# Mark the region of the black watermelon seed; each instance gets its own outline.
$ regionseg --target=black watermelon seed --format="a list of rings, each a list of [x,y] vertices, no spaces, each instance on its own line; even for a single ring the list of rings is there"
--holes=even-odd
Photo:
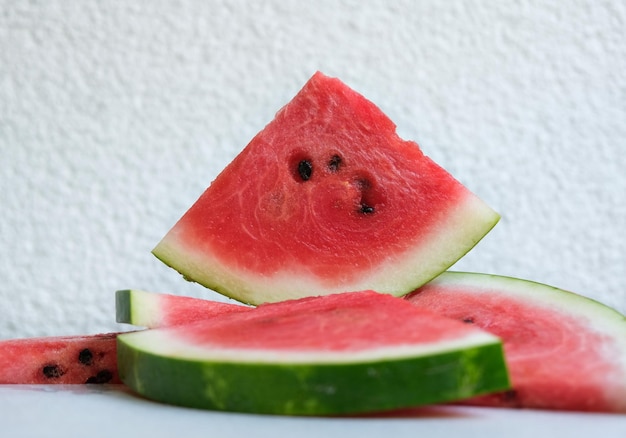
[[[90,384],[103,384],[108,382],[113,379],[113,374],[111,371],[107,370],[102,370],[95,375],[88,378],[85,383]]]
[[[328,169],[332,172],[337,172],[342,162],[341,156],[337,155],[333,155],[329,161],[328,164]]]
[[[307,160],[303,160],[298,163],[298,173],[302,180],[305,181],[309,180],[311,177],[313,168],[311,162]]]
[[[61,377],[65,372],[57,365],[55,364],[50,364],[43,367],[42,371],[45,377],[48,378],[53,379]]]
[[[465,323],[472,324],[475,322],[473,317],[466,317],[461,320]]]
[[[78,356],[78,359],[80,363],[87,366],[92,365],[93,361],[93,354],[89,349],[85,348],[86,349],[81,350]]]
[[[360,211],[361,213],[366,214],[371,214],[375,212],[375,208],[366,204],[361,204]]]

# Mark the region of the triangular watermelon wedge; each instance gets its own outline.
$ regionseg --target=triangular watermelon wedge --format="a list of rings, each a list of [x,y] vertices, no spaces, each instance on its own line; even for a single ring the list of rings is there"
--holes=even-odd
[[[477,328],[419,309],[402,299],[370,291],[304,298],[259,306],[246,311],[217,315],[195,323],[123,334],[118,337],[118,367],[121,380],[139,394],[156,401],[198,408],[270,414],[301,415],[331,415],[380,411],[462,399],[475,395],[509,388],[508,376],[499,339]]]
[[[438,165],[424,155],[416,143],[402,140],[396,133],[395,124],[371,102],[338,80],[317,72],[302,89],[221,173],[153,250],[154,255],[186,277],[244,303],[257,304],[309,296],[370,289],[398,296],[408,293],[445,270],[471,249],[499,221],[499,215]]]
[[[509,277],[472,273],[447,272],[405,298],[414,305],[485,329],[503,340],[507,363],[509,367],[513,388],[506,392],[470,400],[472,404],[495,406],[588,411],[626,412],[626,317],[613,309],[583,296],[539,283]]]

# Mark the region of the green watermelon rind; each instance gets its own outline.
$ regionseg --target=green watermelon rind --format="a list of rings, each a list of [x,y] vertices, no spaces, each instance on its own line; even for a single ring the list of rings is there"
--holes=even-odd
[[[132,323],[134,320],[133,310],[136,310],[132,303],[132,296],[134,291],[129,289],[125,290],[119,290],[115,292],[115,298],[116,322],[121,323]]]
[[[305,267],[298,271],[276,273],[272,276],[258,275],[252,272],[225,266],[218,258],[189,248],[178,242],[175,234],[171,230],[151,252],[165,264],[178,271],[187,280],[196,282],[221,294],[246,304],[257,305],[268,302],[277,302],[309,296],[327,295],[349,291],[372,290],[397,296],[403,296],[428,282],[449,268],[478,244],[500,220],[500,215],[469,190],[462,200],[451,209],[437,224],[437,228],[428,235],[420,236],[420,240],[408,251],[388,257],[387,261],[374,267],[354,282],[339,282],[331,286],[307,272]]]
[[[214,410],[283,415],[336,415],[382,411],[458,400],[505,389],[510,385],[500,341],[489,335],[447,345],[412,353],[381,350],[355,356],[349,353],[333,357],[314,354],[298,359],[291,355],[278,352],[207,351],[201,352],[172,345],[172,339],[164,338],[153,330],[118,336],[118,367],[122,381],[139,394],[153,400],[181,406]]]

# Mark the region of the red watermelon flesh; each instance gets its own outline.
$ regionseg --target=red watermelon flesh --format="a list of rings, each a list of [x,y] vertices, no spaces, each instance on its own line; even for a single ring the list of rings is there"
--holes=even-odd
[[[0,384],[74,384],[97,383],[121,383],[118,374],[116,351],[116,333],[81,336],[47,337],[8,340],[0,341]]]
[[[394,123],[373,104],[338,80],[317,72],[303,88],[221,173],[152,251],[157,257],[186,277],[245,303],[258,304],[302,297],[369,289],[396,295],[405,294],[439,274],[470,250],[498,222],[499,216],[442,168],[424,155],[416,143],[403,140],[397,135]]]
[[[449,319],[423,311],[419,313],[412,308],[395,302],[396,298],[380,296],[372,291],[329,295],[324,299],[311,297],[285,302],[261,305],[252,311],[227,314],[201,322],[197,325],[191,324],[172,330],[192,345],[208,345],[217,349],[276,351],[312,353],[319,359],[326,353],[352,351],[354,361],[361,350],[400,348],[415,344],[427,345],[433,343],[457,340],[461,338],[484,335],[483,331],[478,329],[471,331],[466,326],[454,323]],[[288,304],[289,310],[288,315],[284,310]],[[429,321],[421,325],[420,320]],[[396,322],[389,325],[391,319]]]
[[[447,272],[405,298],[420,307],[485,329],[502,339],[513,390],[470,400],[472,404],[495,406],[587,411],[626,412],[626,318],[614,310],[576,294],[533,282],[492,275]]]

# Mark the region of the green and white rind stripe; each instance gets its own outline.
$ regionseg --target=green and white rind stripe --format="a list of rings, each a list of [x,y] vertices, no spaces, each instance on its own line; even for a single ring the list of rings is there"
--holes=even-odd
[[[121,380],[138,393],[150,399],[171,404],[198,408],[255,413],[293,415],[330,415],[381,411],[457,400],[509,388],[509,382],[501,345],[498,339],[488,334],[474,333],[464,339],[423,346],[390,347],[361,352],[334,353],[232,350],[217,348],[203,349],[187,343],[163,330],[148,330],[118,336],[118,366]]]
[[[553,312],[556,319],[562,316],[576,320],[585,331],[579,335],[583,337],[586,333],[599,335],[604,339],[603,348],[604,361],[615,365],[613,374],[606,377],[610,381],[607,395],[621,411],[626,410],[626,316],[616,310],[590,298],[565,290],[537,282],[505,276],[479,273],[455,272],[447,271],[423,287],[428,288],[448,288],[452,290],[467,291],[473,294],[491,294],[503,296],[505,300],[517,299],[527,304]]]
[[[157,258],[180,273],[188,280],[194,281],[240,302],[255,305],[268,302],[277,302],[309,296],[326,295],[348,291],[372,290],[397,296],[405,295],[441,274],[472,249],[499,221],[500,215],[470,191],[440,219],[434,229],[426,231],[414,247],[401,254],[390,253],[386,261],[363,273],[355,281],[335,282],[332,286],[312,274],[307,266],[287,266],[285,270],[271,275],[262,275],[224,265],[218,255],[194,251],[193,246],[187,247],[180,239],[175,226],[152,251]]]
[[[160,302],[160,296],[157,294],[135,289],[128,289],[126,290],[120,290],[116,291],[116,322],[132,324],[147,327],[158,326],[160,315],[161,317]]]
[[[580,321],[585,321],[596,331],[611,333],[625,333],[622,338],[626,354],[626,316],[616,310],[590,298],[568,291],[541,283],[507,276],[478,273],[459,272],[447,271],[428,283],[425,287],[442,287],[457,288],[461,291],[470,290],[474,293],[493,293],[512,298],[517,297],[527,303],[534,305],[576,318]]]

